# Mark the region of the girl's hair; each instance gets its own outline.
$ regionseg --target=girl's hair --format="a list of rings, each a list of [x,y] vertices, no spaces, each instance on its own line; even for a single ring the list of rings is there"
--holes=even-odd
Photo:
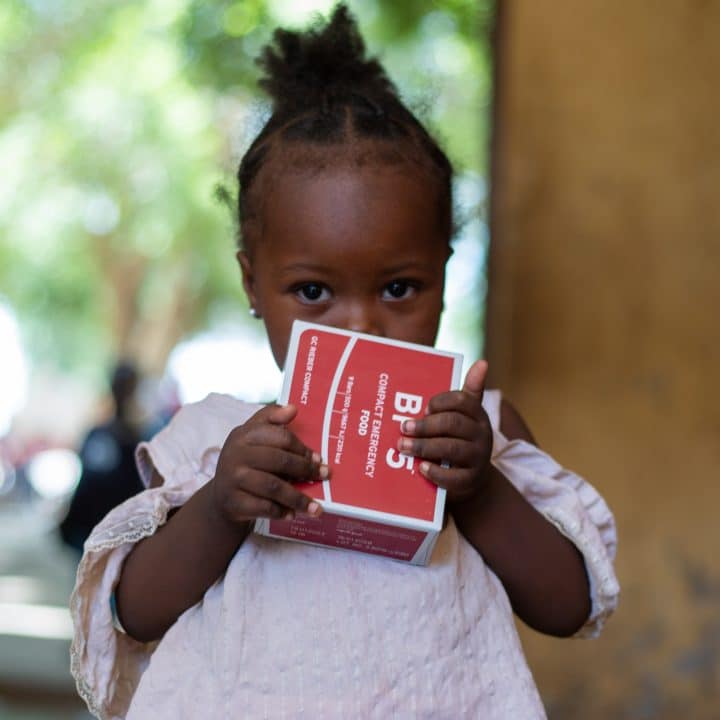
[[[292,165],[306,169],[351,162],[359,164],[372,160],[389,163],[414,163],[434,181],[438,190],[439,220],[443,234],[450,240],[452,221],[452,168],[448,158],[418,120],[402,103],[394,86],[377,60],[367,58],[364,43],[354,19],[344,4],[339,4],[326,25],[318,25],[302,33],[276,29],[272,43],[263,49],[257,62],[265,74],[259,83],[272,99],[272,114],[242,159],[238,171],[239,190],[238,208],[241,242],[251,243],[262,216],[260,192],[267,172],[261,174],[262,169],[275,164],[275,170]]]

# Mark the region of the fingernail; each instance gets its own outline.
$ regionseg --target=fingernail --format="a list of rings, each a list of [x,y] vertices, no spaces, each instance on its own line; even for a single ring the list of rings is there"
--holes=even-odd
[[[402,431],[408,434],[414,434],[416,427],[416,423],[412,420],[404,420],[402,427]]]
[[[324,480],[328,478],[329,476],[329,469],[328,465],[324,464],[320,465],[318,473],[320,478]]]
[[[283,518],[284,520],[288,520],[288,521],[292,520],[296,517],[294,513],[291,509],[290,511],[286,512]]]
[[[322,461],[322,456],[318,453],[313,451],[312,456],[312,462],[315,464],[320,464]]]
[[[322,506],[318,503],[313,501],[308,504],[307,510],[308,514],[315,516],[321,515],[322,510]]]
[[[398,442],[398,449],[404,453],[408,453],[412,451],[413,445],[412,440],[405,438],[400,438]]]
[[[428,473],[429,473],[430,465],[428,462],[424,461],[420,463],[419,468],[421,474],[427,477]]]

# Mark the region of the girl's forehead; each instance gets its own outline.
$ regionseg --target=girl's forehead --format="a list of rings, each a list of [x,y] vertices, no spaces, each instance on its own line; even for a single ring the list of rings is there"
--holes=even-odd
[[[439,205],[436,185],[432,179],[421,173],[414,172],[404,164],[380,165],[345,165],[306,169],[292,169],[278,174],[267,188],[264,209],[263,225],[270,229],[297,229],[297,223],[314,225],[318,231],[356,228],[366,231],[390,224],[399,224],[409,227],[418,227],[424,223],[438,224]]]
[[[396,166],[357,168],[335,168],[309,173],[286,173],[279,178],[265,202],[262,234],[258,247],[278,270],[315,266],[345,275],[362,274],[366,276],[391,272],[393,268],[435,268],[441,273],[449,252],[449,241],[438,219],[438,207],[431,183]]]

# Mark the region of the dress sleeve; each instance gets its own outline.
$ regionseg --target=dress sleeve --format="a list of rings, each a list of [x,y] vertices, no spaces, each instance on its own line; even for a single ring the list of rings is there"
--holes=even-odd
[[[154,466],[164,478],[163,486],[142,491],[114,509],[96,526],[86,542],[70,604],[74,633],[71,649],[71,669],[79,693],[92,713],[103,720],[124,718],[140,678],[157,643],[140,643],[124,633],[115,621],[111,602],[125,559],[137,542],[155,533],[166,520],[171,509],[182,505],[213,476],[220,448],[232,427],[245,421],[255,408],[238,402],[215,398],[215,402],[187,405],[178,412],[169,425],[149,442],[138,446],[137,459],[142,478],[147,487]],[[217,412],[213,405],[225,407],[226,412]]]
[[[606,503],[592,485],[574,473],[561,467],[555,460],[532,444],[522,440],[508,440],[499,429],[501,395],[496,391],[489,391],[486,407],[494,432],[492,462],[539,512],[564,535],[573,542],[583,555],[590,585],[592,609],[588,620],[576,635],[580,637],[594,637],[599,634],[605,621],[617,607],[619,587],[613,566],[617,545],[617,534],[614,518]]]

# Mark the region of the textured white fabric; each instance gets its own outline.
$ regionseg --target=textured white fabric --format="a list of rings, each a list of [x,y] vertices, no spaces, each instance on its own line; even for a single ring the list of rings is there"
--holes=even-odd
[[[441,534],[429,567],[419,567],[361,554],[308,546],[251,535],[233,558],[224,576],[207,591],[203,601],[184,613],[159,643],[140,644],[114,627],[109,599],[131,546],[165,522],[168,510],[185,502],[213,474],[219,451],[231,429],[247,420],[259,409],[228,396],[210,395],[205,401],[184,407],[165,430],[138,448],[138,462],[147,485],[154,465],[165,479],[164,485],[131,498],[104,518],[87,542],[71,604],[75,630],[70,662],[79,690],[92,712],[103,719],[294,718],[332,719],[341,718],[480,718],[509,720],[545,718],[544,710],[521,650],[507,596],[499,580],[457,530],[451,518]],[[487,391],[484,403],[495,432],[492,462],[519,488],[529,501],[575,543],[584,555],[592,590],[592,614],[581,634],[594,636],[617,603],[618,587],[612,565],[617,542],[612,515],[596,491],[529,443],[507,440],[499,431],[500,392]]]

